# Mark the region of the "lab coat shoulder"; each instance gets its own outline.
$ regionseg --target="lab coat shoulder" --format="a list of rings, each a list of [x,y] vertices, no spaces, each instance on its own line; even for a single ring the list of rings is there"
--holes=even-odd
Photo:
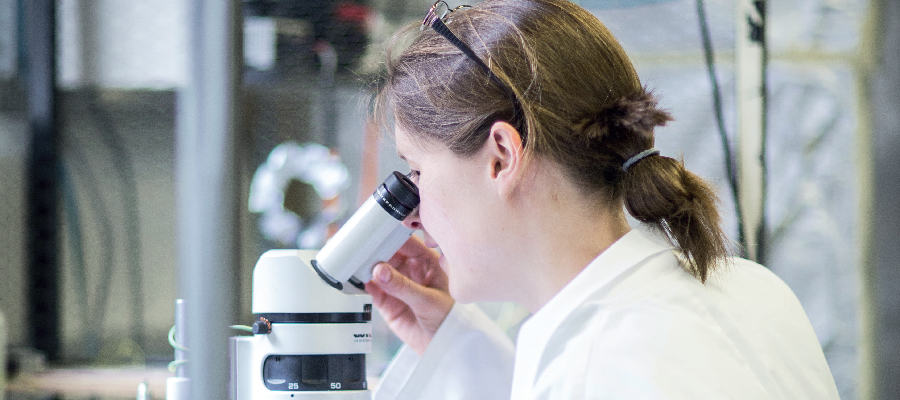
[[[770,398],[726,333],[716,324],[694,292],[703,286],[681,268],[673,256],[661,255],[623,279],[613,290],[588,300],[577,307],[556,330],[549,341],[539,368],[541,374],[534,386],[536,399],[611,399],[634,398],[651,399],[744,398],[763,399]]]
[[[723,274],[704,285],[684,271],[674,257],[663,255],[651,261],[618,284],[615,290],[587,300],[576,308],[556,330],[548,342],[539,367],[540,375],[534,386],[535,399],[619,399],[623,398],[666,399],[723,398],[738,399],[838,399],[836,387],[808,319],[797,299],[782,281],[762,266],[745,260],[735,259],[725,265]]]
[[[738,347],[747,349],[755,357],[754,362],[759,375],[766,377],[766,384],[779,399],[839,399],[837,389],[820,344],[807,315],[800,302],[788,285],[767,268],[746,259],[734,258],[722,267],[721,273],[713,277],[706,285],[708,296],[703,298],[718,306],[709,308],[720,324],[728,329]]]

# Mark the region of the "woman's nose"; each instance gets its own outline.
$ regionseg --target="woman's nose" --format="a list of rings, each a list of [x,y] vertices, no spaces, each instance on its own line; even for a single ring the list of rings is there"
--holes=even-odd
[[[414,211],[407,216],[403,221],[402,224],[408,228],[415,230],[421,230],[422,226],[421,221],[419,215],[419,208],[417,207]]]

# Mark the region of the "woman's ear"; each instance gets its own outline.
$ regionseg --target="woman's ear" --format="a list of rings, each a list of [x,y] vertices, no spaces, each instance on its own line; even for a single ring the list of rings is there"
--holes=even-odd
[[[492,126],[486,143],[483,148],[489,161],[490,177],[501,196],[506,196],[514,190],[517,181],[522,172],[524,153],[521,136],[517,129],[503,121],[497,121]]]

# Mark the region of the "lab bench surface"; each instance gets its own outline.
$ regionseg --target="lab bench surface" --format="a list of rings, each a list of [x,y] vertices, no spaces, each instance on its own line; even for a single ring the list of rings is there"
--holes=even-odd
[[[131,400],[136,398],[138,387],[141,383],[146,383],[153,399],[165,399],[166,379],[175,375],[164,368],[123,367],[119,368],[83,368],[49,369],[39,373],[23,374],[8,382],[5,400],[121,400]],[[370,376],[367,379],[369,388],[375,388],[379,382],[379,378]]]
[[[119,368],[79,368],[49,369],[42,372],[20,375],[9,381],[6,390],[6,400],[41,400],[50,399],[69,400],[92,399],[136,399],[139,384],[146,383],[149,388],[153,399],[165,399],[166,379],[175,375],[164,368],[128,367]]]

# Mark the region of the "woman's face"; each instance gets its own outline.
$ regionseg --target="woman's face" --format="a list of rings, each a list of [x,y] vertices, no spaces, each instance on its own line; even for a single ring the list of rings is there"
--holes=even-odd
[[[403,222],[410,228],[423,230],[426,245],[439,248],[441,253],[440,266],[449,276],[451,296],[462,302],[482,301],[491,299],[491,283],[496,282],[497,266],[502,264],[497,252],[490,249],[492,232],[498,229],[498,219],[495,207],[497,203],[490,191],[489,170],[477,155],[471,158],[460,158],[443,145],[413,139],[405,132],[398,128],[395,135],[399,156],[407,161],[412,172],[412,180],[418,185],[420,198],[418,210]]]

